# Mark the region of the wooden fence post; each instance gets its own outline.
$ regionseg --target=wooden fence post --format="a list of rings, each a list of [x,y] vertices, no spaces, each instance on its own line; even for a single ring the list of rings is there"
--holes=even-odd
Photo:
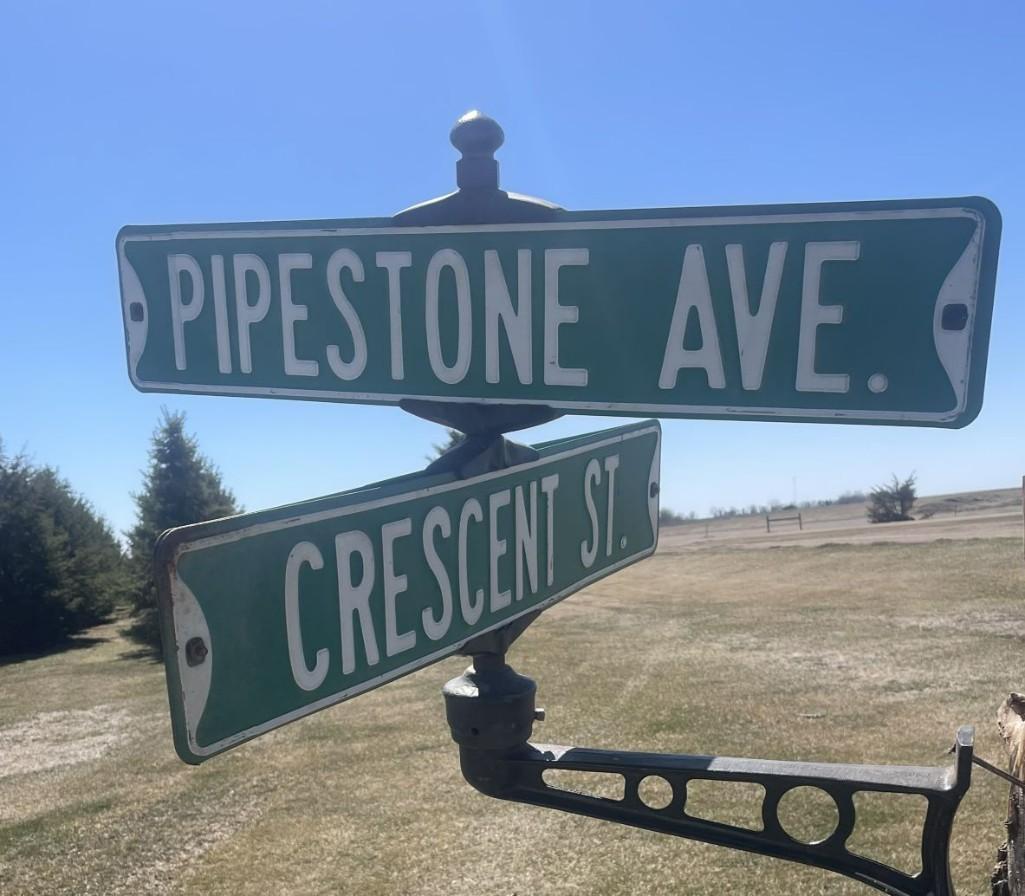
[[[1008,806],[1006,843],[998,852],[998,862],[992,877],[992,896],[1025,896],[1025,792],[1016,785],[1011,785]],[[1025,694],[1012,693],[997,711],[997,726],[1009,755],[1009,773],[1019,779],[1025,778]]]

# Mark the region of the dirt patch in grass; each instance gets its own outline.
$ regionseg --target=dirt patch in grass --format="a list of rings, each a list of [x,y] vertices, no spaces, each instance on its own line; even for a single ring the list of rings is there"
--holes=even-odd
[[[0,780],[16,775],[42,771],[97,759],[114,746],[125,741],[129,735],[129,716],[125,710],[109,705],[103,705],[89,709],[55,711],[39,713],[27,720],[0,728],[0,753],[4,758],[0,770]]]

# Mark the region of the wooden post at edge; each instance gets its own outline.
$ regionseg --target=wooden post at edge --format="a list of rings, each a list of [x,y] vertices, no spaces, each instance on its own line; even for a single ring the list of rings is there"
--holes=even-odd
[[[1007,829],[1007,841],[998,851],[998,862],[992,877],[992,896],[1025,896],[1025,791],[1016,785],[1011,785],[1008,804]],[[1025,694],[1013,693],[1002,704],[997,713],[997,726],[1009,755],[1009,773],[1019,779],[1025,778]]]

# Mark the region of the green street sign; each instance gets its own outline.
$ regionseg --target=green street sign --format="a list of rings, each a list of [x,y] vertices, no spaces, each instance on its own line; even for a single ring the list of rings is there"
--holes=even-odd
[[[962,426],[976,417],[982,402],[1000,228],[999,212],[987,199],[972,198],[835,204],[560,213],[553,223],[397,227],[388,219],[124,228],[117,239],[129,373],[140,390],[396,404],[402,399],[548,406],[570,413]]]
[[[458,651],[468,640],[553,604],[581,588],[653,553],[657,544],[660,426],[651,421],[537,446],[537,460],[460,481],[451,474],[414,474],[352,491],[266,511],[168,530],[157,543],[156,566],[165,662],[176,750],[183,760],[194,764],[269,730],[379,686]]]

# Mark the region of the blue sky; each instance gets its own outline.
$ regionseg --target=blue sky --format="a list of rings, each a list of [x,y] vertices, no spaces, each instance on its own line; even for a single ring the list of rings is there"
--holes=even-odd
[[[441,429],[391,408],[238,398],[145,395],[133,391],[126,373],[114,247],[115,232],[124,224],[379,216],[453,189],[455,153],[446,139],[453,120],[471,107],[498,118],[508,137],[500,155],[503,186],[576,209],[820,201],[982,194],[1001,207],[1004,228],[985,404],[978,421],[961,431],[774,423],[665,421],[663,453],[663,502],[682,511],[791,498],[822,498],[916,470],[923,493],[1015,485],[1025,471],[1023,402],[1025,157],[1025,7],[1016,3],[586,3],[291,3],[59,4],[40,2],[6,8],[0,57],[0,321],[0,435],[9,451],[23,448],[39,462],[56,465],[120,531],[131,525],[149,438],[163,406],[187,411],[190,428],[248,510],[313,497],[419,468]],[[540,440],[623,422],[573,416],[537,429],[524,438]]]

